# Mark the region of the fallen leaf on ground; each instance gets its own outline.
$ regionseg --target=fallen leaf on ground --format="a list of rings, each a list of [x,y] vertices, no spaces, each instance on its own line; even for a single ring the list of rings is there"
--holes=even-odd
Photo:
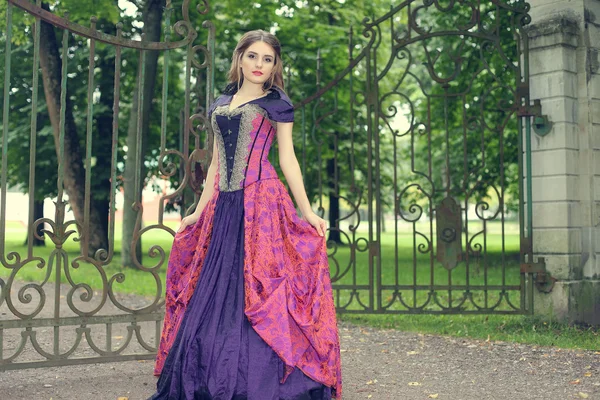
[[[438,394],[437,393],[435,394],[431,394],[427,397],[429,398],[436,399],[438,398]]]
[[[589,396],[588,394],[583,392],[579,392],[578,394],[580,398],[588,398]]]
[[[422,384],[418,382],[409,382],[408,385],[411,386],[419,386]]]
[[[586,377],[591,377],[592,375],[592,373],[591,372],[587,372],[583,375]]]
[[[581,380],[580,379],[576,379],[576,380],[571,381],[568,383],[573,384],[580,384]]]

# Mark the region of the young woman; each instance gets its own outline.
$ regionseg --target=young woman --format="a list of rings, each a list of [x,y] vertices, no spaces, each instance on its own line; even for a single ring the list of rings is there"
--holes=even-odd
[[[292,143],[293,106],[284,91],[280,45],[275,36],[259,29],[244,34],[233,53],[228,85],[209,110],[208,119],[215,136],[213,154],[204,190],[194,213],[184,219],[175,237],[167,271],[166,312],[154,375],[160,375],[153,399],[277,400],[282,399],[307,400],[341,398],[342,389],[339,339],[326,250],[326,222],[313,212],[306,194],[301,173]],[[273,140],[277,140],[281,168],[302,214],[300,219],[287,191],[267,157]]]

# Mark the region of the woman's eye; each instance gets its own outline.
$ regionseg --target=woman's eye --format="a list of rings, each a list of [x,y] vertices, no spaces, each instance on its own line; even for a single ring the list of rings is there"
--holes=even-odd
[[[254,55],[251,54],[247,57],[251,58],[254,58]]]
[[[272,59],[268,58],[264,61],[271,63],[269,62],[272,62]]]

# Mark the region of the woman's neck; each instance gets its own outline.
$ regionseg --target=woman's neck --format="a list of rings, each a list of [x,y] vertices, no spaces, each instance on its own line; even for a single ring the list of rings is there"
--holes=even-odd
[[[265,92],[262,84],[257,84],[251,83],[245,80],[242,85],[236,93],[238,96],[250,98],[253,97],[257,97],[264,96]]]

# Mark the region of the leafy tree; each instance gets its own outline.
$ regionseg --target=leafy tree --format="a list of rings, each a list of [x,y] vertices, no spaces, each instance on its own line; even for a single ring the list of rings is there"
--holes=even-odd
[[[42,140],[50,131],[53,135],[56,154],[50,157],[47,152],[38,154],[35,198],[39,205],[43,198],[55,195],[57,189],[51,185],[48,176],[49,168],[40,169],[45,163],[56,165],[59,148],[60,93],[62,61],[60,57],[55,27],[42,21],[40,36],[40,79],[43,83],[44,95],[40,95],[40,108],[38,117],[40,142],[37,147],[39,152],[47,143]],[[69,48],[69,62],[68,69],[71,73],[67,88],[69,92],[65,114],[65,155],[63,161],[67,166],[64,170],[64,188],[69,197],[69,203],[80,225],[83,226],[84,191],[84,154],[81,150],[86,106],[74,101],[77,97],[76,93],[86,86],[87,72],[81,67],[85,64],[83,54],[87,49],[87,41],[79,41]],[[15,140],[11,153],[18,159],[23,160],[23,154],[27,149],[30,113],[32,64],[32,34],[33,18],[15,9],[14,16],[15,45],[23,47],[24,51],[15,54],[12,65],[18,65],[23,67],[13,69],[11,77],[21,77],[23,96],[12,99],[13,106],[29,112],[20,114],[12,113],[11,118],[15,117],[15,130],[9,133]],[[105,192],[96,189],[94,184],[92,191],[92,201],[90,209],[90,224],[88,232],[89,254],[93,255],[99,248],[107,248],[108,242],[106,223],[108,215],[108,203]],[[42,3],[43,8],[57,13],[72,6],[70,17],[73,22],[80,22],[83,17],[89,21],[89,14],[84,17],[78,2],[65,0],[60,2]],[[105,7],[98,10],[101,18],[110,18],[116,14],[110,12],[113,1],[104,0]],[[24,190],[29,191],[27,183],[29,173],[26,178],[24,174],[18,174],[13,177],[11,184],[19,184]],[[98,158],[97,170],[102,170],[104,158]],[[6,9],[6,4],[2,5],[2,14]],[[96,179],[93,183],[101,183],[102,179]],[[47,121],[53,127],[49,132]],[[9,170],[16,166],[12,161]]]

